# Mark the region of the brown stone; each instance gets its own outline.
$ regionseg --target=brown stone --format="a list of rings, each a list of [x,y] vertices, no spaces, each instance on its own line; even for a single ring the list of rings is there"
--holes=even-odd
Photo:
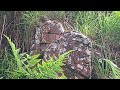
[[[35,40],[34,46],[37,46],[40,51],[44,51],[44,58],[42,59],[49,59],[49,56],[55,57],[53,56],[59,57],[57,56],[67,51],[71,50],[75,50],[75,51],[71,53],[64,66],[63,67],[64,72],[67,77],[67,78],[72,79],[80,79],[89,78],[89,77],[91,74],[91,54],[92,46],[91,41],[88,37],[84,35],[79,32],[72,31],[68,32],[64,32],[64,27],[63,29],[62,24],[56,21],[48,21],[44,23],[43,22],[43,26],[41,26],[41,32],[35,34],[36,38],[41,37],[41,38],[36,41]],[[33,54],[35,54],[34,53],[30,53]],[[32,48],[31,51],[32,52]]]

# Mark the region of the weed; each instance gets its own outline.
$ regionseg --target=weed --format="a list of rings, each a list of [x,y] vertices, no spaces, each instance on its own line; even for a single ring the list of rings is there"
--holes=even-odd
[[[72,50],[65,53],[61,55],[59,55],[59,56],[55,61],[51,56],[50,60],[44,61],[43,60],[41,65],[40,62],[41,59],[37,59],[39,56],[39,54],[31,56],[25,53],[23,53],[19,54],[20,49],[16,49],[15,44],[5,35],[4,35],[7,39],[11,47],[13,55],[12,58],[8,58],[8,56],[5,56],[7,57],[3,59],[5,60],[7,61],[3,61],[1,65],[1,72],[4,74],[4,72],[8,74],[5,75],[10,75],[6,77],[8,78],[12,78],[15,79],[13,78],[20,79],[62,79],[67,77],[65,76],[61,67],[62,66],[63,66],[66,59],[70,52],[72,52]],[[9,60],[11,60],[12,66],[13,67],[9,67],[10,63],[10,61]],[[4,66],[3,63],[8,64]],[[62,75],[60,76],[58,76],[58,73]],[[12,65],[16,64],[16,66],[15,67]],[[4,71],[5,67],[7,67],[6,71],[5,69]],[[6,59],[10,59],[8,60],[6,60]],[[17,63],[12,63],[15,62]],[[2,76],[4,77],[6,76]]]

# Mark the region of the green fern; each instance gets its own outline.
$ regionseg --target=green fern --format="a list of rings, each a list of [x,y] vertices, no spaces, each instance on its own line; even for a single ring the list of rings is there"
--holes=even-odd
[[[59,57],[55,60],[51,57],[50,56],[50,60],[44,61],[43,60],[41,65],[40,63],[41,59],[38,59],[38,58],[40,54],[35,55],[31,56],[25,53],[19,54],[20,49],[16,49],[15,45],[11,40],[10,38],[5,35],[4,35],[8,41],[11,47],[12,52],[14,57],[13,58],[14,62],[15,60],[17,64],[17,68],[16,68],[13,70],[12,70],[8,68],[8,69],[4,71],[7,73],[9,73],[8,76],[9,74],[8,78],[25,79],[65,79],[66,77],[63,72],[62,68],[61,68],[64,64],[65,61],[68,56],[73,50],[71,50],[61,55],[59,55]],[[9,60],[6,62],[9,63]],[[57,74],[59,73],[60,75]]]
[[[22,70],[22,64],[20,60],[19,53],[20,49],[16,49],[15,44],[10,40],[12,39],[10,39],[5,35],[4,35],[8,41],[10,45],[14,56],[17,62],[18,69],[21,70]]]

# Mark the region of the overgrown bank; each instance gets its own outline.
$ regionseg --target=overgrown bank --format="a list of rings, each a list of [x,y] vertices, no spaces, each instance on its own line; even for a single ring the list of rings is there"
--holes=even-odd
[[[5,29],[4,29],[3,33],[10,37],[15,44],[17,48],[21,48],[21,53],[26,52],[30,53],[29,52],[30,37],[32,34],[34,29],[32,28],[41,22],[41,17],[45,17],[48,19],[58,20],[62,22],[64,19],[65,18],[67,17],[69,21],[67,22],[72,25],[74,29],[86,35],[92,39],[93,47],[93,54],[92,58],[93,64],[95,71],[94,73],[96,73],[98,78],[119,78],[119,74],[118,73],[116,77],[115,71],[116,73],[116,69],[112,69],[112,67],[105,62],[105,59],[111,60],[113,62],[117,65],[119,66],[120,54],[120,24],[120,12],[118,11],[109,12],[95,11],[68,11],[48,11],[50,12],[44,11],[31,11],[21,12],[16,11],[12,12],[0,12],[1,14],[1,21],[0,28],[2,33],[3,27],[3,25]],[[13,60],[13,55],[11,55],[10,48],[8,45],[7,41],[5,42],[4,43],[5,38],[3,37],[2,43],[1,54],[0,53],[1,63],[4,57],[4,60],[8,60],[9,58],[9,61]],[[8,68],[12,67],[15,68],[16,66],[10,62],[6,62],[8,63],[4,63],[4,67],[5,66]],[[5,14],[7,18],[6,19],[4,18]],[[119,72],[119,69],[117,69],[117,72]],[[4,68],[5,67],[1,68],[4,69]],[[7,16],[12,16],[10,17]],[[2,62],[1,65],[3,64]],[[5,20],[5,24],[4,22]]]

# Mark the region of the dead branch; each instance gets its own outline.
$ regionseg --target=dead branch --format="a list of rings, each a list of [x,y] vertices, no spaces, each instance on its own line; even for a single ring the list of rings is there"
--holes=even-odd
[[[3,18],[4,18],[3,27],[2,25],[2,30],[0,38],[0,45],[1,47],[2,36],[5,28],[6,16],[5,14]]]

